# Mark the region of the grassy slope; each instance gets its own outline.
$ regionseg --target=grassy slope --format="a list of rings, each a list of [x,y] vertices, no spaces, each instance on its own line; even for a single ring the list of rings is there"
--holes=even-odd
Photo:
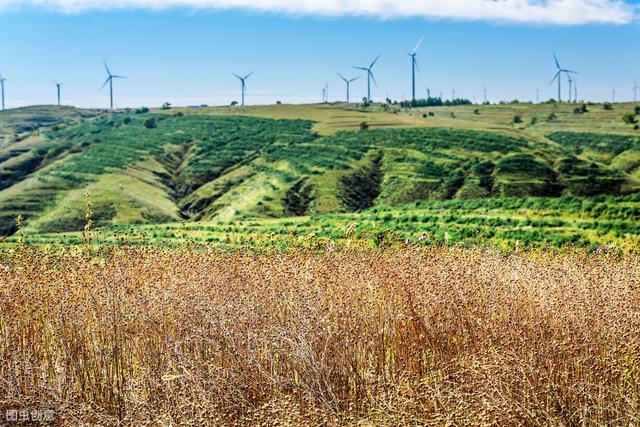
[[[371,128],[391,128],[423,126],[428,124],[418,118],[404,114],[398,115],[385,112],[381,110],[364,111],[346,107],[339,104],[335,105],[311,104],[307,105],[279,105],[244,107],[210,107],[195,109],[174,109],[186,114],[233,115],[237,115],[275,119],[287,119],[292,120],[299,119],[308,120],[314,122],[313,131],[321,135],[331,135],[339,131],[351,131],[359,129],[360,123],[367,122]]]
[[[587,196],[594,187],[600,192],[635,192],[640,178],[637,133],[619,119],[620,113],[632,107],[618,104],[612,112],[598,106],[590,106],[589,114],[573,114],[574,105],[520,105],[444,107],[386,113],[377,108],[367,113],[339,106],[312,105],[170,110],[170,115],[130,115],[126,124],[124,116],[104,117],[74,126],[83,113],[64,110],[70,117],[63,129],[52,132],[31,132],[1,147],[0,153],[19,152],[0,161],[0,171],[25,169],[29,172],[0,192],[0,221],[8,231],[16,215],[26,215],[30,233],[79,230],[84,222],[84,188],[90,190],[97,225],[139,224],[177,221],[183,218],[217,222],[245,218],[264,218],[265,224],[294,214],[339,212],[363,202],[359,200],[345,200],[344,190],[363,182],[380,188],[356,188],[356,197],[377,197],[376,204],[397,205],[423,199],[543,195],[556,191]],[[379,184],[368,182],[373,156],[381,157],[377,173],[383,178]],[[356,220],[358,213],[335,218],[327,215],[326,223]],[[363,120],[370,125],[370,132],[342,132],[357,130]],[[520,114],[526,124],[512,125],[513,114]],[[153,116],[157,126],[147,129],[142,123]],[[588,131],[597,135],[572,134],[564,131]],[[544,120],[552,111],[558,116],[553,122]],[[598,137],[603,132],[620,134],[616,137]],[[538,124],[530,125],[530,117],[539,117]],[[227,116],[239,113],[256,119]],[[423,118],[424,112],[434,112],[435,116]],[[35,168],[29,161],[40,156]],[[432,128],[402,130],[397,127]],[[288,120],[278,122],[258,118]],[[43,113],[36,107],[34,115]]]
[[[166,244],[202,243],[227,248],[250,244],[260,247],[282,247],[334,242],[341,245],[354,245],[372,247],[408,240],[413,243],[486,244],[509,247],[519,244],[526,246],[551,245],[577,245],[589,247],[611,244],[636,252],[640,246],[640,199],[638,195],[625,196],[602,196],[591,198],[564,197],[560,198],[508,198],[419,202],[395,207],[381,206],[358,213],[332,214],[286,218],[237,220],[136,226],[114,226],[98,231],[95,236],[97,241],[113,243],[120,241]],[[59,234],[44,234],[27,236],[27,241],[34,243],[61,243],[76,244],[82,241],[81,232]]]

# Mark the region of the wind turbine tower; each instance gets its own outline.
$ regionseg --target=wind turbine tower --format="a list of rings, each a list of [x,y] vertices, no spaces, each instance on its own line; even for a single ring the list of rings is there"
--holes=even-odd
[[[571,74],[567,73],[567,75],[569,86],[569,96],[568,101],[571,102],[572,102],[572,85],[574,81],[571,77]]]
[[[359,67],[355,66],[351,68],[353,68],[365,71],[367,72],[367,100],[371,102],[371,81],[372,79],[374,83],[377,87],[377,83],[373,74],[372,71],[373,66],[374,66],[380,57],[380,55],[378,55],[371,64],[367,67]]]
[[[635,79],[634,80],[634,85],[633,89],[634,93],[634,102],[637,102],[637,92],[640,87]],[[0,77],[1,79],[1,75]]]
[[[61,89],[62,83],[56,82],[58,81],[54,81],[52,82],[56,85],[57,93],[57,106],[60,106],[61,104]]]
[[[109,68],[105,61],[103,61],[104,66],[108,76],[107,78],[101,87],[101,91],[107,84],[109,84],[110,98],[110,109],[113,110],[113,79],[124,79],[127,77],[116,75],[114,75],[111,73]]]
[[[486,105],[487,101],[487,90],[486,85],[483,90],[483,101]]]
[[[422,36],[411,53],[407,54],[411,57],[412,67],[412,101],[416,102],[416,83],[415,79],[416,75],[416,68],[418,67],[417,63],[416,58],[417,51],[421,44],[424,38],[424,36]]]
[[[243,77],[240,76],[234,73],[232,73],[235,77],[239,79],[241,83],[241,106],[244,107],[245,105],[246,84],[246,80],[255,72],[253,71]]]
[[[346,86],[346,100],[348,104],[350,101],[350,84],[356,80],[360,78],[359,77],[351,78],[353,79],[348,79],[339,73],[336,74],[345,82]]]
[[[0,82],[1,102],[1,111],[4,111],[5,109],[5,89],[4,84],[6,80],[7,79],[3,77],[1,73],[0,74]]]

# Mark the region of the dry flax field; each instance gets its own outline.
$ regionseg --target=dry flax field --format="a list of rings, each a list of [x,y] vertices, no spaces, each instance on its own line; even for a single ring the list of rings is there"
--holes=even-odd
[[[546,250],[504,253],[495,250],[408,246],[376,251],[340,249],[260,252],[130,247],[104,247],[93,252],[78,248],[19,247],[0,249],[0,406],[54,406],[59,425],[464,425],[639,425],[640,419],[640,255],[602,250],[596,253]]]

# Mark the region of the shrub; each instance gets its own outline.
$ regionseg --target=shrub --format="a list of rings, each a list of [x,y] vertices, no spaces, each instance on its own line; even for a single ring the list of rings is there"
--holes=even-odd
[[[535,126],[538,122],[538,118],[539,117],[536,116],[532,117],[530,122],[531,126]]]
[[[547,116],[547,120],[548,122],[555,121],[557,118],[557,114],[553,112]]]
[[[132,120],[131,118],[127,116],[123,119],[123,123],[126,125],[130,124]]]
[[[144,114],[149,112],[149,109],[146,107],[142,107],[135,110],[135,114]]]
[[[522,116],[518,114],[515,114],[512,120],[513,124],[519,124],[523,122]]]
[[[362,121],[359,126],[360,128],[360,130],[367,130],[369,129],[369,125],[368,122],[364,121]]]
[[[634,114],[636,115],[640,115],[640,106],[635,106],[634,109]]]
[[[634,113],[629,112],[625,112],[627,113],[622,114],[622,121],[627,124],[633,124],[637,123]]]
[[[148,129],[152,129],[157,127],[156,119],[153,117],[150,118],[145,120],[144,123],[144,127]]]
[[[605,102],[603,105],[604,110],[608,110],[609,111],[614,109],[613,106],[614,105],[608,102]]]

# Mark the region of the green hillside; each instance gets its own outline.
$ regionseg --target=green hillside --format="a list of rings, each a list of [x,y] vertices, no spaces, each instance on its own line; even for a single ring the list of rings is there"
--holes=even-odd
[[[630,128],[618,129],[619,118],[598,119],[592,132],[580,127],[578,133],[562,119],[556,127],[546,121],[539,131],[536,124],[521,126],[502,124],[490,110],[526,107],[481,106],[479,112],[457,109],[459,115],[470,114],[464,121],[435,108],[433,116],[414,110],[383,112],[379,106],[368,112],[342,106],[282,106],[235,109],[176,110],[152,112],[141,110],[109,114],[77,110],[40,107],[0,114],[0,230],[4,235],[15,232],[15,217],[23,215],[28,233],[40,234],[78,231],[85,225],[85,191],[89,191],[94,224],[99,227],[196,221],[211,223],[353,213],[381,207],[403,211],[409,203],[492,198],[625,196],[640,190],[640,136]],[[566,108],[550,106],[529,106],[532,114],[541,114],[539,108]],[[602,132],[607,119],[611,122],[611,132]]]

